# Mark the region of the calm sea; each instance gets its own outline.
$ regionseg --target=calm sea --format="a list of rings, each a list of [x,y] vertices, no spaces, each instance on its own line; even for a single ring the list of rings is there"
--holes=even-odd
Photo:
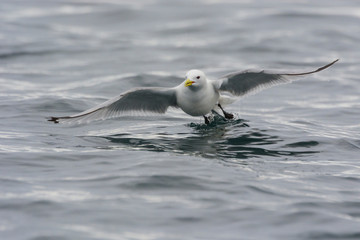
[[[122,0],[0,0],[0,239],[9,240],[234,240],[305,240],[360,239],[360,2],[351,0],[294,0],[267,0],[219,1],[215,0],[177,1],[153,0],[142,1]],[[226,73],[252,68],[271,69],[313,70],[338,58],[339,62],[325,71],[309,76],[291,84],[279,86],[240,100],[227,107],[228,111],[236,114],[236,119],[227,122],[218,117],[210,126],[203,125],[203,118],[191,117],[175,109],[161,116],[130,116],[78,125],[56,125],[46,121],[46,117],[78,113],[134,87],[149,86],[173,87],[182,82],[186,72],[194,68],[203,70],[209,78],[217,78]]]

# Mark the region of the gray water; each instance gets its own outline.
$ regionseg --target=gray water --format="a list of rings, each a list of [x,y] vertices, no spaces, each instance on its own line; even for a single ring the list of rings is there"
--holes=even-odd
[[[333,1],[326,0],[312,1],[232,1],[200,0],[196,1],[36,0],[1,0],[0,8],[0,239],[62,240],[67,239],[147,240],[198,239],[214,240],[251,239],[322,239],[360,239],[360,66],[360,2],[351,0]],[[252,68],[271,69],[313,70],[338,58],[339,62],[325,71],[309,76],[291,84],[279,86],[240,100],[225,109],[236,114],[236,120],[225,121],[218,117],[207,127],[201,118],[191,117],[178,110],[170,110],[167,114],[158,116],[130,116],[78,125],[56,125],[46,121],[46,117],[73,114],[92,107],[133,87],[146,86],[172,87],[180,83],[189,69],[201,69],[212,79],[230,72]]]

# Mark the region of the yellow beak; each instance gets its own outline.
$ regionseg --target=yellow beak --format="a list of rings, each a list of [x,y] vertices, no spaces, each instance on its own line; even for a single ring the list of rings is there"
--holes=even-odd
[[[185,87],[191,86],[194,82],[195,84],[195,81],[190,81],[192,80],[188,79],[185,81]]]

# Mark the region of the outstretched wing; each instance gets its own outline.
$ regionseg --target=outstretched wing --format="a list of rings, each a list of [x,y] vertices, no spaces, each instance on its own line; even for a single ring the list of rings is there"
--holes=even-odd
[[[214,83],[218,90],[230,92],[232,94],[238,96],[244,96],[249,94],[258,92],[262,90],[279,84],[288,83],[296,79],[290,77],[305,75],[315,73],[323,70],[329,67],[338,61],[338,59],[324,66],[312,71],[299,73],[280,73],[262,70],[262,71],[251,70],[233,73],[226,75],[218,80],[215,80]]]
[[[161,113],[165,113],[168,107],[177,107],[176,94],[175,89],[171,88],[138,88],[126,92],[95,107],[75,115],[60,117],[52,117],[48,120],[55,123],[64,122],[85,122],[95,120],[117,117],[127,112],[136,112],[141,113],[146,112]]]

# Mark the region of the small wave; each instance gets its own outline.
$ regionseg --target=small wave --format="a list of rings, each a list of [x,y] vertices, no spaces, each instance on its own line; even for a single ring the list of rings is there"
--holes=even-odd
[[[347,233],[335,233],[323,232],[317,231],[319,232],[313,232],[306,234],[303,235],[304,239],[310,239],[329,240],[336,240],[343,239],[341,240],[350,239],[354,239],[352,240],[360,239],[360,233],[359,231],[355,231]]]
[[[41,50],[33,51],[29,50],[25,50],[23,51],[16,51],[10,52],[0,53],[0,59],[6,59],[19,57],[28,56],[40,56],[44,55],[53,54],[59,51],[53,50]]]
[[[52,8],[38,8],[34,7],[26,8],[20,10],[7,12],[3,17],[8,20],[12,21],[17,19],[26,18],[35,18],[52,16],[57,15],[72,15],[89,13],[94,12],[95,8],[88,6],[82,6],[66,5],[64,6],[60,6]]]
[[[294,148],[309,148],[314,147],[320,144],[318,143],[320,142],[314,141],[301,141],[299,142],[287,144],[283,147]]]
[[[196,130],[210,130],[219,127],[231,126],[236,127],[248,127],[250,126],[246,123],[247,121],[243,119],[235,118],[231,120],[223,119],[225,118],[219,115],[215,115],[210,123],[211,124],[197,123],[193,123],[193,122],[186,125]]]
[[[187,176],[173,175],[151,175],[153,176],[144,177],[140,180],[126,184],[125,183],[125,187],[133,189],[151,190],[158,189],[174,189],[172,188],[187,190],[197,190],[195,191],[203,190],[207,190],[204,186],[206,183],[201,180],[200,178],[196,178]],[[124,185],[121,186],[124,187]]]
[[[201,123],[192,123],[184,125],[194,131],[186,134],[173,129],[179,127],[174,126],[162,127],[162,133],[155,134],[152,130],[147,133],[146,126],[141,129],[141,134],[136,134],[136,132],[123,134],[116,134],[105,136],[88,136],[84,138],[89,140],[93,138],[104,139],[110,142],[112,148],[122,147],[133,150],[144,150],[158,152],[171,152],[208,158],[217,158],[226,162],[241,163],[241,159],[268,157],[298,156],[299,157],[318,153],[309,149],[318,145],[314,142],[306,143],[294,143],[287,145],[287,149],[277,143],[284,141],[280,137],[270,134],[265,130],[261,130],[250,127],[247,121],[242,119],[238,119],[227,121],[217,116],[214,121],[209,125]],[[297,149],[302,144],[307,150]],[[109,146],[108,142],[104,144]]]

